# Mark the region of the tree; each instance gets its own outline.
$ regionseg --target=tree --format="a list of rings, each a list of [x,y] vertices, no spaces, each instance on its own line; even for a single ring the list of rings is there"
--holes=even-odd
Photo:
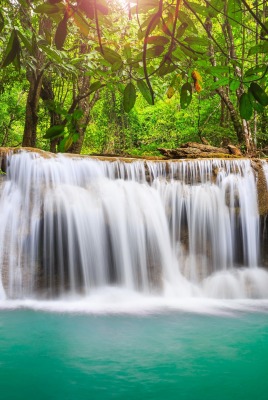
[[[17,69],[21,60],[30,67],[32,73],[29,94],[29,118],[34,126],[37,122],[38,97],[41,92],[39,84],[43,79],[47,69],[65,70],[65,74],[73,78],[80,76],[80,70],[72,60],[74,41],[71,34],[79,31],[85,45],[90,51],[83,55],[83,63],[90,77],[90,82],[84,81],[83,90],[73,98],[75,105],[70,104],[68,114],[82,107],[89,103],[83,102],[104,86],[122,93],[124,110],[129,112],[134,108],[138,90],[150,106],[164,94],[157,90],[162,84],[165,93],[168,82],[168,94],[170,98],[178,91],[180,95],[180,109],[188,107],[195,93],[199,93],[202,85],[200,77],[209,76],[211,90],[216,91],[227,108],[237,133],[238,140],[245,143],[248,150],[252,149],[251,126],[254,122],[256,132],[259,118],[268,104],[268,96],[265,91],[267,83],[267,45],[268,27],[265,14],[265,3],[257,1],[253,4],[245,0],[203,0],[199,2],[184,0],[135,0],[124,15],[119,13],[120,5],[102,0],[50,0],[46,2],[34,1],[29,4],[22,0],[18,3],[4,2],[10,7],[16,6],[18,10],[26,9],[34,24],[40,28],[25,33],[23,18],[18,26],[6,25],[10,32],[2,63],[4,68],[13,63]],[[51,128],[46,137],[51,140],[59,138],[64,141],[63,150],[76,147],[74,142],[80,137],[82,143],[84,132],[79,126],[88,121],[86,115],[84,120],[76,123],[76,133],[66,130],[70,118],[62,128]],[[24,142],[35,144],[36,131],[26,129]],[[53,39],[42,28],[42,21],[50,21]],[[0,18],[2,30],[5,24],[5,15]],[[33,58],[31,66],[23,54]],[[245,41],[247,34],[250,40]],[[41,64],[46,66],[43,71]]]

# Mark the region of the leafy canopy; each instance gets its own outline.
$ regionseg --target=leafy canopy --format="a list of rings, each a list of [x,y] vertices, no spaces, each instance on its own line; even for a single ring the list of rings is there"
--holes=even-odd
[[[1,66],[5,68],[12,64],[19,72],[22,64],[30,66],[34,72],[36,65],[34,50],[37,46],[47,59],[44,68],[53,68],[71,77],[80,75],[82,67],[92,79],[88,96],[103,87],[116,88],[122,93],[124,109],[127,113],[134,107],[138,90],[149,105],[153,105],[156,99],[163,96],[156,82],[165,81],[164,87],[168,98],[172,98],[176,92],[180,92],[180,105],[182,109],[188,107],[195,92],[199,93],[202,89],[202,75],[210,78],[210,90],[228,85],[231,92],[238,91],[243,85],[243,92],[239,99],[239,107],[241,118],[250,120],[254,111],[262,113],[268,104],[267,85],[268,22],[265,18],[265,4],[243,0],[203,0],[199,1],[177,0],[134,0],[123,5],[107,0],[59,0],[35,1],[19,0],[7,2],[0,13],[0,32],[5,33],[7,42],[3,52]],[[222,29],[231,29],[235,44],[239,50],[238,54],[232,55],[231,44],[225,42],[228,35],[224,36]],[[51,31],[41,36],[38,27],[43,18],[51,20]],[[45,137],[50,139],[64,135],[64,128],[56,127],[47,132]],[[84,54],[73,57],[78,38],[88,47]],[[7,17],[9,5],[15,11],[14,25]],[[27,19],[36,19],[35,29],[27,29]],[[247,42],[245,38],[247,34],[258,39]],[[211,63],[211,54],[212,48],[216,62]],[[208,30],[209,23],[213,28],[213,32]]]

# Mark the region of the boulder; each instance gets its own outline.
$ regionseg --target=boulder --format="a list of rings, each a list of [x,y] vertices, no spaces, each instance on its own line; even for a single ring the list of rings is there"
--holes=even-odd
[[[227,147],[231,155],[232,154],[236,156],[242,156],[242,151],[241,153],[240,149],[233,145],[229,144],[228,143]]]

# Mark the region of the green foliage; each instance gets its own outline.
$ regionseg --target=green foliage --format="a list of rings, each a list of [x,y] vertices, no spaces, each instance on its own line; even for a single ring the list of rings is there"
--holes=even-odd
[[[105,60],[112,65],[112,70],[115,71],[120,69],[123,65],[123,63],[120,55],[115,51],[105,46],[101,46],[103,47],[97,47],[96,50],[99,51]]]
[[[5,22],[4,19],[3,15],[0,11],[0,34],[2,30],[3,30]]]
[[[45,136],[44,134],[44,139],[48,139],[52,140],[62,136],[64,136],[64,132],[65,126],[63,125],[55,125],[47,129]]]
[[[16,82],[16,75],[13,74],[8,77],[14,81],[4,88],[6,89],[1,93],[0,110],[1,117],[0,120],[0,146],[18,146],[21,141],[23,130],[23,120],[25,112],[25,100],[26,96],[23,87],[23,82]],[[0,76],[0,83],[1,81],[1,74]]]
[[[192,97],[192,88],[191,84],[187,82],[187,83],[184,84],[181,89],[180,100],[181,107],[182,109],[187,108],[187,106],[191,103]]]
[[[256,101],[262,105],[263,106],[267,106],[268,104],[268,96],[265,92],[256,82],[252,82],[249,89]]]
[[[113,91],[115,100],[105,106],[110,116],[105,124],[99,112],[100,123],[93,125],[101,127],[100,134],[93,126],[88,129],[95,138],[96,145],[89,141],[98,149],[106,136],[108,143],[115,142],[114,149],[118,151],[147,146],[151,147],[167,143],[174,145],[182,139],[200,138],[199,129],[202,122],[201,110],[205,110],[203,119],[210,118],[202,132],[212,132],[209,124],[225,124],[229,129],[230,115],[226,110],[226,103],[217,119],[210,117],[212,111],[208,102],[221,90],[225,93],[239,119],[246,119],[252,127],[255,118],[254,126],[260,135],[262,121],[268,104],[267,85],[268,68],[267,63],[267,48],[268,26],[264,17],[265,7],[263,2],[255,2],[256,11],[248,12],[249,3],[240,0],[180,1],[143,0],[132,3],[128,14],[122,11],[120,4],[101,0],[66,1],[61,0],[18,2],[4,1],[0,14],[0,29],[1,67],[9,74],[14,67],[28,77],[33,75],[37,82],[48,76],[53,78],[52,90],[59,99],[55,100],[63,124],[53,124],[42,107],[38,110],[40,117],[44,111],[44,119],[39,123],[38,136],[47,140],[39,143],[46,146],[49,140],[60,139],[59,150],[65,151],[78,140],[76,127],[81,124],[82,118],[79,114],[79,102],[92,101],[93,96],[101,90]],[[71,85],[65,95],[56,92],[62,79]],[[83,92],[82,77],[90,77],[90,88]],[[194,112],[195,124],[182,123],[186,115],[192,120]],[[0,89],[8,86],[4,78],[0,84]],[[196,122],[199,106],[199,128]],[[24,118],[20,117],[21,132]],[[78,99],[74,107],[71,102]],[[198,98],[202,104],[196,106]],[[101,136],[99,142],[95,135]],[[201,86],[201,75],[204,81]]]
[[[62,8],[62,4],[58,5],[59,4],[52,4],[49,2],[45,3],[44,3],[37,6],[34,11],[36,12],[34,13],[39,13],[44,14],[42,13],[49,14],[54,14],[60,12],[63,7]],[[58,3],[60,3],[59,1]]]
[[[56,30],[55,37],[55,43],[56,47],[58,50],[62,50],[67,34],[67,25],[68,17],[65,15],[63,19],[60,22]]]
[[[148,105],[144,97],[138,94],[134,108],[127,114],[122,111],[122,99],[119,92],[115,97],[111,92],[104,91],[99,101],[94,108],[84,145],[83,153],[126,154],[133,156],[159,156],[158,147],[175,148],[188,141],[200,141],[200,133],[213,145],[220,146],[223,139],[228,137],[232,143],[236,143],[235,133],[230,123],[223,127],[218,126],[220,114],[219,100],[217,96],[209,97],[205,96],[199,100],[195,97],[188,108],[182,110],[179,105],[180,101],[177,92],[171,99],[165,98],[159,101],[153,106]]]
[[[128,113],[134,107],[136,99],[136,89],[133,83],[131,82],[129,82],[126,86],[124,90],[123,102],[124,110]]]
[[[142,95],[147,102],[148,104],[153,105],[153,101],[150,90],[149,89],[147,85],[143,80],[139,80],[137,83],[137,85]]]
[[[240,106],[239,104],[240,109],[240,113],[241,117],[248,121],[251,118],[253,111],[252,103],[250,97],[248,93],[243,93],[240,99]]]
[[[9,41],[6,48],[3,60],[1,65],[3,69],[13,62],[15,66],[19,65],[20,49],[20,43],[18,37],[17,30],[13,29],[9,39]]]

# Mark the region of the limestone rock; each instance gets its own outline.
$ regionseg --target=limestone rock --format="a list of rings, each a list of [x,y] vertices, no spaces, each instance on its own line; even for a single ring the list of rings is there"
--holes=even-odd
[[[262,162],[259,160],[251,160],[251,165],[254,170],[256,174],[257,185],[258,201],[259,212],[260,216],[263,216],[268,215],[268,197],[267,184]]]
[[[228,143],[227,147],[231,155],[232,154],[236,156],[242,156],[242,154],[240,150],[240,149],[233,145],[229,144]]]
[[[239,149],[234,146],[230,145],[232,149],[220,147],[215,147],[210,145],[193,142],[188,142],[188,143],[181,145],[181,147],[174,149],[159,148],[160,153],[167,158],[175,159],[188,158],[211,158],[213,157],[224,158],[232,156],[240,156],[242,155]]]

